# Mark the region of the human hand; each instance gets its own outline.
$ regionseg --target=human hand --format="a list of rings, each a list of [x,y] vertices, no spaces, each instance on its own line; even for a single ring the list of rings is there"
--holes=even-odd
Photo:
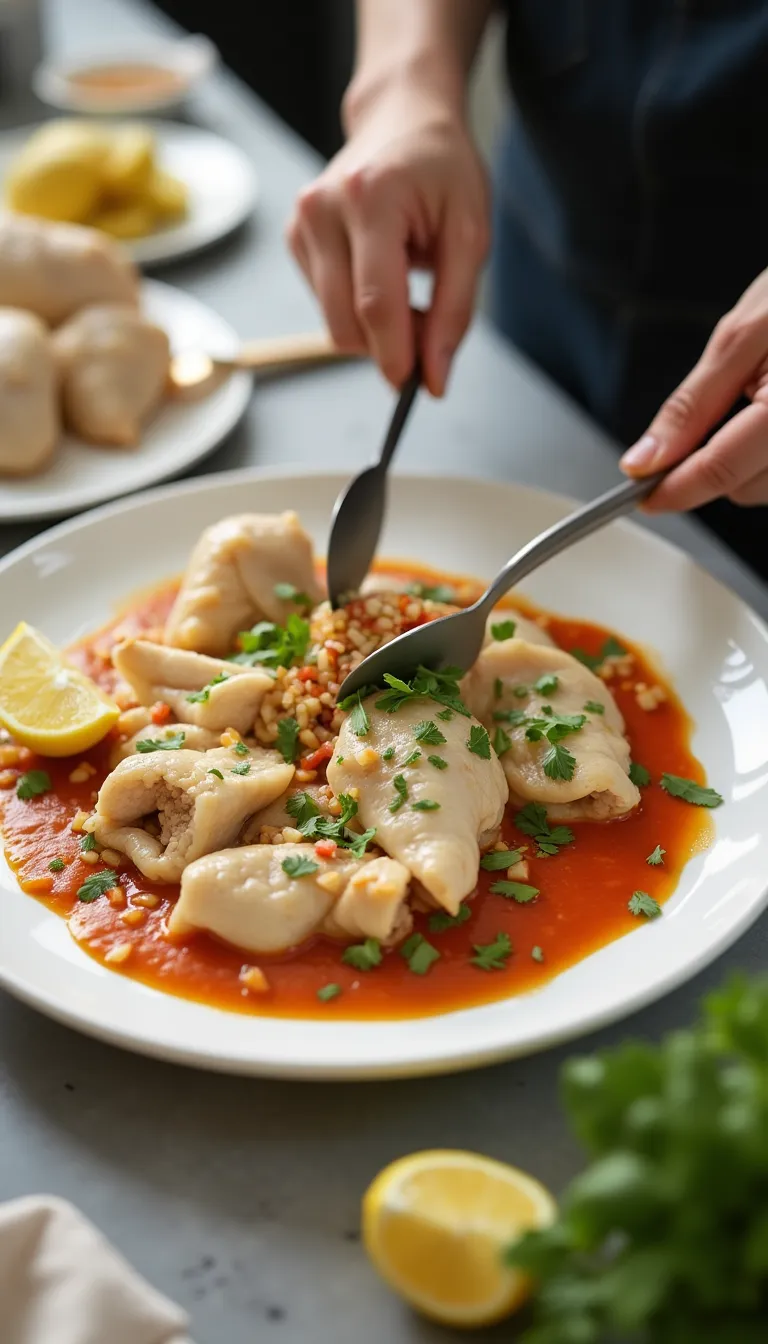
[[[768,269],[758,277],[716,327],[698,363],[661,408],[646,433],[622,458],[621,466],[631,476],[643,476],[680,462],[643,506],[651,512],[693,509],[723,495],[739,505],[768,504]],[[695,449],[743,395],[752,403],[721,427],[702,448]]]
[[[350,139],[322,173],[300,196],[286,234],[292,251],[319,298],[333,340],[344,352],[369,352],[387,378],[398,389],[411,372],[415,358],[415,334],[409,302],[408,271],[412,265],[434,270],[433,304],[425,319],[420,349],[426,387],[435,397],[444,393],[451,361],[471,319],[477,282],[489,241],[489,205],[485,172],[459,112],[447,100],[412,82],[379,92],[371,104],[350,115]]]

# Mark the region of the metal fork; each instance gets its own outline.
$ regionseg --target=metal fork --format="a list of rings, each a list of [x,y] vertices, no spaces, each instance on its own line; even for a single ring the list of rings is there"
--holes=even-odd
[[[502,596],[512,587],[545,562],[612,521],[630,512],[651,494],[668,472],[662,471],[648,477],[624,482],[568,516],[526,544],[511,558],[478,601],[467,609],[430,622],[403,634],[367,657],[342,683],[339,693],[340,700],[366,687],[382,685],[385,672],[407,681],[420,665],[435,670],[451,666],[467,671],[477,659],[484,641],[488,616]]]

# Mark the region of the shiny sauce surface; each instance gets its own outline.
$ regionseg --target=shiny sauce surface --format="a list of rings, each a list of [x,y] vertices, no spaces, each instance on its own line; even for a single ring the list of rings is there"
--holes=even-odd
[[[17,799],[14,787],[0,791],[0,814],[6,855],[23,889],[67,920],[76,942],[99,962],[128,937],[133,945],[128,960],[109,969],[169,993],[246,1014],[323,1018],[407,1018],[455,1010],[533,990],[613,940],[632,931],[641,957],[644,919],[631,915],[627,903],[636,889],[647,892],[662,904],[674,891],[686,862],[710,843],[713,828],[708,812],[666,795],[657,782],[664,771],[704,782],[704,771],[690,750],[691,721],[669,685],[668,699],[651,712],[638,707],[634,683],[665,684],[642,650],[621,641],[637,659],[631,678],[608,682],[625,719],[633,757],[651,773],[652,783],[642,790],[642,804],[626,819],[608,823],[573,823],[574,843],[553,856],[536,858],[532,839],[515,828],[514,809],[508,809],[501,837],[512,848],[527,845],[528,883],[541,889],[535,901],[522,905],[490,892],[490,885],[507,874],[482,871],[467,922],[442,933],[429,932],[427,916],[415,915],[415,930],[423,933],[441,954],[425,976],[413,974],[397,948],[386,952],[381,965],[366,973],[341,963],[342,945],[322,936],[281,957],[254,957],[201,932],[180,943],[165,936],[165,921],[179,888],[150,882],[125,861],[119,872],[127,900],[141,891],[161,898],[139,928],[129,928],[104,896],[87,905],[77,899],[78,888],[98,869],[80,858],[80,835],[70,829],[78,810],[91,811],[98,788],[108,772],[110,738],[81,758],[45,761],[27,752],[19,769],[44,768],[52,778],[53,790],[28,802]],[[138,597],[109,625],[70,650],[69,656],[110,693],[115,681],[109,650],[120,637],[161,628],[178,588],[175,582]],[[558,646],[597,654],[610,632],[592,623],[546,615],[546,627]],[[468,602],[480,585],[408,563],[388,562],[377,567],[381,573],[429,584],[460,582]],[[471,963],[474,945],[491,943],[501,931],[508,934],[514,949],[504,969],[484,971]],[[270,986],[265,994],[243,987],[241,971],[256,962]],[[97,771],[85,783],[71,783],[69,775],[82,758]],[[318,1001],[317,990],[328,984],[339,985],[342,994],[328,1002]],[[663,866],[649,866],[645,860],[659,844],[666,851]],[[535,617],[536,609],[517,599],[516,608]],[[49,872],[52,859],[64,860],[63,871]]]

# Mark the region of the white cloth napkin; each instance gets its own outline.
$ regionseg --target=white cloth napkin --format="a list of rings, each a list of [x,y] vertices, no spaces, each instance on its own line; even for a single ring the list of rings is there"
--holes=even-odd
[[[0,1205],[0,1335],[3,1344],[107,1344],[189,1344],[186,1314],[145,1282],[74,1207],[57,1198],[34,1196]]]

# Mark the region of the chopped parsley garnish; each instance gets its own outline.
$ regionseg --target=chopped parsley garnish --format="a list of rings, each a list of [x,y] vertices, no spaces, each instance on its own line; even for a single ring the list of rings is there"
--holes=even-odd
[[[437,912],[429,917],[428,924],[429,930],[435,933],[442,932],[461,925],[471,918],[471,911],[469,906],[461,903],[456,915],[452,916],[444,911]]]
[[[394,758],[395,754],[395,750],[394,746],[389,746],[382,754],[382,760],[388,761]]]
[[[442,732],[432,720],[425,720],[418,723],[414,730],[414,734],[415,740],[425,744],[435,746],[445,744],[447,740],[445,736]]]
[[[355,858],[362,859],[369,843],[373,840],[376,834],[376,828],[372,827],[360,833],[352,832],[348,832],[346,841],[337,841],[345,846]]]
[[[389,713],[395,712],[408,700],[415,698],[425,698],[430,699],[466,717],[471,717],[469,710],[464,706],[459,694],[458,683],[463,674],[462,670],[457,668],[448,668],[438,672],[420,666],[413,680],[409,683],[391,674],[384,674],[383,679],[389,688],[376,702],[376,708]],[[437,717],[447,718],[443,713]]]
[[[81,852],[94,852],[97,848],[97,844],[94,835],[90,833],[83,834],[80,844],[80,848]]]
[[[323,1002],[327,1002],[341,995],[342,991],[341,986],[336,983],[329,983],[317,990],[317,998]]]
[[[441,806],[439,802],[429,799],[422,799],[415,802],[411,805],[412,810],[421,811],[425,812],[439,810]]]
[[[604,704],[589,699],[583,706],[584,711],[591,714],[604,715],[605,709]]]
[[[342,954],[342,962],[362,971],[368,971],[379,965],[383,959],[379,940],[375,938],[368,938],[361,944],[348,946]]]
[[[555,713],[549,705],[543,706],[539,715],[529,720],[526,730],[526,738],[530,741],[537,742],[545,739],[550,745],[542,758],[542,766],[545,774],[552,779],[570,781],[573,776],[576,764],[575,758],[568,749],[560,745],[563,738],[581,730],[587,718],[584,714],[571,715]]]
[[[376,708],[389,713],[395,712],[409,699],[415,695],[414,689],[410,684],[391,674],[385,673],[383,678],[389,689],[376,701]]]
[[[537,962],[540,963],[544,962],[544,954],[542,948],[537,945],[532,948],[531,955],[532,959]]]
[[[551,779],[569,781],[573,778],[576,765],[576,760],[572,753],[564,746],[558,743],[549,747],[542,758],[542,766],[545,774]]]
[[[518,727],[527,721],[528,716],[524,710],[500,710],[493,713],[493,721],[499,723],[504,723],[512,727]]]
[[[321,816],[320,810],[311,795],[305,791],[300,791],[290,796],[287,800],[285,806],[287,812],[296,821],[298,830],[313,818]]]
[[[453,710],[447,707],[444,711],[438,712],[437,717],[441,720],[446,722],[450,722],[453,717]]]
[[[571,650],[572,655],[590,669],[594,671],[602,665],[607,658],[625,656],[629,651],[611,636],[606,639],[598,655],[592,655],[579,648],[575,648]]]
[[[207,703],[210,698],[210,692],[213,687],[229,679],[228,674],[221,672],[214,677],[206,686],[199,690],[188,694],[185,698],[189,703]]]
[[[517,624],[514,620],[509,619],[502,622],[496,623],[491,625],[491,634],[494,641],[501,642],[513,638]]]
[[[662,910],[658,902],[645,891],[639,890],[634,892],[628,903],[629,912],[637,917],[641,916],[651,919],[661,916]]]
[[[527,697],[529,693],[529,688],[526,686],[521,684],[513,689],[513,694],[515,698],[522,699]]]
[[[647,857],[645,862],[651,866],[659,866],[663,864],[665,854],[667,851],[658,844],[651,853]]]
[[[291,717],[285,717],[278,722],[277,729],[276,747],[287,764],[292,764],[298,752],[299,726],[297,720]]]
[[[249,631],[240,632],[238,636],[240,652],[230,656],[229,661],[248,666],[261,664],[273,669],[280,667],[288,668],[303,663],[310,641],[310,623],[295,613],[290,613],[284,626],[264,621],[258,623]]]
[[[298,878],[316,873],[319,869],[320,865],[315,861],[303,855],[297,855],[287,856],[282,862],[281,866],[283,871],[291,878]]]
[[[249,774],[251,769],[251,761],[249,760],[237,764],[232,767],[230,773],[231,773],[237,776],[245,776]]]
[[[482,759],[491,760],[491,745],[489,735],[485,728],[478,724],[474,724],[471,728],[469,737],[466,744],[470,751]]]
[[[361,738],[367,735],[370,730],[370,719],[362,703],[360,692],[357,696],[357,701],[350,715],[349,722],[350,729],[357,737]]]
[[[55,858],[49,862],[48,867],[51,872],[61,872],[65,867],[65,862],[60,858]]]
[[[345,758],[341,755],[339,755],[336,759],[336,764],[339,765],[343,763]]]
[[[427,757],[428,761],[432,766],[441,771],[448,768],[448,762],[439,755],[434,754]]]
[[[694,805],[710,808],[715,808],[723,803],[723,798],[717,791],[712,788],[704,786],[690,779],[666,773],[661,776],[661,786],[670,796],[678,798]]]
[[[541,695],[548,696],[552,694],[558,689],[559,683],[559,679],[557,675],[553,674],[544,674],[538,679],[534,685],[534,690]]]
[[[140,753],[149,753],[158,750],[177,750],[183,748],[185,741],[185,734],[182,730],[164,738],[158,739],[142,739],[136,743],[136,750]]]
[[[399,774],[393,778],[393,787],[397,796],[389,803],[389,811],[394,814],[402,807],[407,800],[408,794],[407,784],[404,776]]]
[[[249,754],[249,750],[246,744],[241,741],[237,741],[234,745],[234,750],[237,755],[242,756],[246,756]]]
[[[497,726],[494,733],[493,742],[493,747],[496,754],[500,757],[508,751],[512,744],[511,738],[501,726]]]
[[[275,596],[281,601],[292,602],[297,605],[306,608],[311,607],[311,599],[306,593],[297,589],[293,584],[286,582],[279,582],[274,585],[273,591]]]
[[[491,893],[500,895],[515,902],[523,904],[533,901],[539,894],[539,889],[531,885],[514,881],[500,880],[491,885],[490,889]]]
[[[494,697],[496,700],[500,699],[503,694],[504,686],[501,678],[496,678],[494,684]]]
[[[499,871],[514,866],[522,860],[522,849],[508,849],[500,851],[496,850],[483,855],[480,861],[480,867],[487,871]]]
[[[109,890],[118,885],[118,874],[110,869],[105,869],[91,875],[77,891],[77,897],[81,902],[90,903],[94,901]]]
[[[633,761],[630,765],[628,773],[630,780],[636,787],[641,788],[646,787],[650,784],[651,780],[650,772],[643,766]]]
[[[418,582],[413,582],[406,587],[405,592],[409,595],[423,599],[446,604],[455,604],[457,597],[455,590],[450,585],[440,584],[433,586],[425,585]]]
[[[402,957],[408,962],[409,968],[414,974],[425,975],[433,963],[440,958],[440,952],[435,948],[419,933],[414,933],[404,942],[400,950]]]
[[[414,749],[402,763],[401,768],[406,768],[421,759],[422,754],[419,749]]]
[[[502,970],[506,968],[506,963],[513,950],[510,938],[505,932],[499,932],[492,943],[485,945],[473,945],[474,955],[471,959],[472,964],[483,970]]]
[[[337,845],[348,850],[355,858],[362,858],[368,845],[375,835],[375,827],[360,833],[350,830],[347,825],[358,812],[357,802],[347,794],[340,794],[338,800],[342,808],[341,815],[337,818],[323,815],[310,794],[304,791],[290,796],[286,803],[286,811],[296,820],[296,827],[306,840],[333,839]]]
[[[224,777],[222,772],[216,768],[209,768],[206,773],[210,775],[214,775],[216,777],[220,780],[223,780]]]
[[[561,847],[571,844],[574,840],[574,835],[570,828],[561,824],[551,828],[548,822],[545,808],[539,804],[529,802],[515,817],[515,824],[519,830],[533,838],[537,846],[537,857],[556,855]]]
[[[50,790],[52,786],[50,777],[47,772],[40,770],[32,770],[22,774],[17,780],[16,795],[20,800],[27,800],[45,793]]]

